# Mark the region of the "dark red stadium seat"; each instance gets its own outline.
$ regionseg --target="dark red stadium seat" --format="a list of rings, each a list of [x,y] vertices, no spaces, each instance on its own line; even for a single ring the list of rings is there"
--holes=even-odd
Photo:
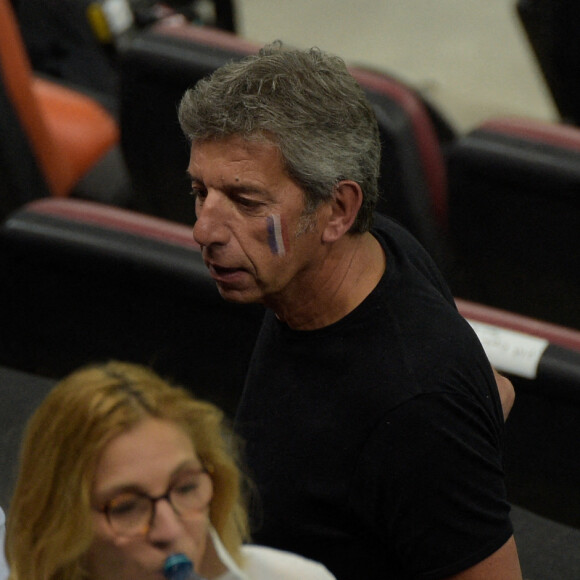
[[[580,435],[580,331],[548,323],[468,301],[456,299],[459,311],[472,323],[493,365],[512,379],[516,390],[516,401],[506,424],[507,440],[505,451],[505,463],[510,499],[519,506],[524,506],[538,514],[580,529],[580,496],[576,491],[580,486],[580,462],[577,455],[577,445]]]
[[[454,295],[574,328],[580,328],[580,169],[580,129],[570,126],[524,119],[499,118],[489,120],[454,142],[448,153],[450,232],[459,268],[452,282]]]
[[[230,415],[234,414],[248,361],[263,313],[261,306],[227,304],[219,295],[203,263],[188,226],[125,210],[77,200],[47,198],[22,207],[0,226],[0,267],[4,275],[0,284],[0,365],[56,379],[82,364],[114,358],[144,363],[223,407]],[[561,579],[577,567],[579,554],[569,549],[580,537],[580,466],[576,449],[580,426],[580,332],[457,298],[458,310],[474,325],[493,364],[510,376],[517,390],[516,401],[506,425],[505,464],[509,497],[514,504],[513,517],[524,574],[532,579],[537,571],[551,570]],[[555,541],[556,560],[540,547]]]
[[[456,299],[459,310],[474,326],[492,363],[511,378],[516,390],[516,401],[507,421],[504,461],[509,498],[512,503],[512,521],[524,578],[574,578],[580,568],[580,555],[576,548],[580,539],[580,497],[577,491],[580,485],[580,462],[576,451],[580,433],[580,332],[472,302]]]
[[[0,333],[0,364],[27,372],[58,378],[85,363],[113,358],[149,364],[162,374],[177,381],[233,413],[244,381],[246,367],[263,312],[260,305],[239,305],[224,302],[209,275],[188,226],[98,203],[78,200],[47,198],[27,204],[10,216],[0,229],[0,269],[3,274],[0,289],[1,318]]]

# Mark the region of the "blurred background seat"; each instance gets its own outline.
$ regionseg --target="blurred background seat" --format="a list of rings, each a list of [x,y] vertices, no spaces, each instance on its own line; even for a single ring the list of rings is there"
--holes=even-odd
[[[0,0],[0,120],[2,131],[0,150],[0,209],[2,218],[11,210],[32,199],[49,195],[62,197],[73,195],[92,197],[111,203],[122,203],[127,193],[119,147],[119,129],[115,120],[100,103],[79,92],[35,74],[31,68],[9,0]]]
[[[0,269],[3,274],[0,286],[0,364],[26,372],[58,379],[79,366],[89,362],[114,358],[150,365],[163,375],[183,384],[197,394],[211,400],[233,415],[243,384],[247,365],[263,313],[262,306],[226,303],[220,296],[203,263],[189,227],[114,207],[82,200],[48,198],[27,204],[10,216],[0,228]]]
[[[473,326],[492,364],[512,380],[516,389],[516,402],[507,422],[506,465],[508,487],[511,501],[541,515],[568,525],[580,528],[580,495],[574,492],[580,487],[580,462],[576,456],[580,422],[580,331],[457,298],[458,310]]]
[[[580,129],[567,125],[517,118],[493,118],[454,141],[448,156],[450,233],[457,267],[451,282],[455,295],[570,327],[580,328],[580,147]]]
[[[577,548],[580,540],[580,462],[576,451],[580,433],[580,332],[574,330],[476,303],[458,299],[457,304],[460,312],[474,327],[493,365],[511,379],[516,389],[516,400],[507,422],[504,458],[508,496],[512,504],[512,521],[524,578],[532,580],[576,578],[580,570],[580,553]]]
[[[380,179],[380,196],[376,211],[394,218],[414,234],[443,270],[447,270],[450,259],[448,243],[448,208],[445,151],[455,137],[455,131],[443,116],[413,88],[394,77],[387,74],[359,67],[351,67],[350,71],[365,91],[374,110],[378,121],[382,147]]]
[[[0,285],[0,365],[7,369],[7,394],[2,395],[9,408],[16,393],[25,400],[16,403],[13,421],[0,423],[0,443],[14,446],[24,420],[24,407],[28,414],[52,382],[82,364],[113,358],[149,364],[163,375],[223,407],[233,418],[263,311],[260,305],[237,305],[225,302],[219,295],[186,225],[122,209],[82,200],[48,198],[27,204],[11,215],[0,228],[0,267],[5,274]],[[580,466],[576,451],[580,421],[580,332],[468,301],[457,299],[458,309],[475,328],[493,365],[508,375],[516,386],[517,399],[506,426],[505,464],[509,497],[514,505],[514,523],[526,578],[552,578],[543,571],[555,570],[558,578],[572,578],[578,562],[578,552],[569,549],[580,537]],[[547,540],[560,542],[555,548],[557,556],[538,547]],[[12,480],[1,489],[6,502]],[[13,378],[27,386],[17,391]],[[16,461],[13,452],[6,461]]]
[[[580,63],[580,39],[578,32],[580,25],[580,4],[575,0],[517,0],[516,5],[517,13],[546,82],[561,117],[567,123],[580,125],[580,79],[577,73]]]
[[[54,380],[0,366],[0,500],[0,506],[6,514],[8,509],[17,474],[20,443],[28,419],[55,383]]]
[[[190,194],[191,184],[186,175],[189,158],[189,144],[181,131],[177,118],[177,109],[184,92],[199,80],[229,60],[257,51],[257,47],[232,34],[220,30],[194,26],[168,24],[163,21],[138,33],[119,45],[119,61],[121,85],[120,106],[121,139],[124,155],[131,175],[133,187],[133,208],[146,213],[189,224],[195,221],[194,208]]]

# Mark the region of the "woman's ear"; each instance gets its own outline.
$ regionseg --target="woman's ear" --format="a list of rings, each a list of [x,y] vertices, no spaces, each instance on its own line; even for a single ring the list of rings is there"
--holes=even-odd
[[[336,241],[348,232],[354,222],[362,204],[363,198],[363,194],[362,189],[358,183],[350,180],[342,180],[335,187],[333,198],[330,204],[330,215],[323,232],[323,241],[329,243]]]

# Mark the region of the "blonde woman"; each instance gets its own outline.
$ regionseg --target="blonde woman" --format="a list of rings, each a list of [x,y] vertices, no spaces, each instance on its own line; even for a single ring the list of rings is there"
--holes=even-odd
[[[241,481],[233,437],[224,425],[223,414],[213,405],[192,398],[187,391],[171,386],[145,367],[117,362],[83,368],[63,380],[53,389],[30,420],[23,444],[19,476],[7,519],[6,551],[11,580],[161,580],[165,561],[174,554],[185,554],[194,564],[196,573],[209,580],[326,579],[334,578],[323,566],[295,555],[244,543],[248,538],[248,522],[241,491]]]

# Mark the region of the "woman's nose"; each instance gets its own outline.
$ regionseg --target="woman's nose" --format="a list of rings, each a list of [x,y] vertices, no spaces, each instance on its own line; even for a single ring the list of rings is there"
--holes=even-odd
[[[171,542],[178,538],[183,531],[183,523],[181,519],[167,499],[162,499],[157,502],[149,530],[149,538],[151,542],[166,544]]]

